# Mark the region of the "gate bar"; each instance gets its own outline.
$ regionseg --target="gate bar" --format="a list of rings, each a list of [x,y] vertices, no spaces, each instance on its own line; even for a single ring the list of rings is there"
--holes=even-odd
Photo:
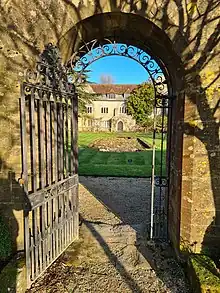
[[[154,209],[155,191],[155,186],[154,188],[155,182],[155,155],[156,147],[155,143],[156,133],[156,110],[157,112],[156,105],[156,96],[155,98],[154,113],[153,136],[153,142],[152,159],[152,172],[151,189],[151,213],[150,230],[150,238],[152,241],[154,234],[153,236],[154,224]]]

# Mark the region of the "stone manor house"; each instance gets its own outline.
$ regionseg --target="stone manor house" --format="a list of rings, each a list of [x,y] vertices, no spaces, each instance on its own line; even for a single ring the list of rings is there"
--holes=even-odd
[[[79,118],[79,130],[82,131],[130,131],[134,130],[136,125],[135,121],[131,116],[127,114],[126,104],[126,100],[130,94],[138,85],[132,84],[89,84],[88,89],[89,92],[94,93],[94,98],[91,103],[86,105],[86,114],[81,115]]]

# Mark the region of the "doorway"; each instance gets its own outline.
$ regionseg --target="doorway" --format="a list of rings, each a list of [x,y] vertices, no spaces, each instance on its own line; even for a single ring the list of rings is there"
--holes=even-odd
[[[123,122],[121,121],[119,121],[117,125],[117,130],[118,132],[122,132],[123,130]]]

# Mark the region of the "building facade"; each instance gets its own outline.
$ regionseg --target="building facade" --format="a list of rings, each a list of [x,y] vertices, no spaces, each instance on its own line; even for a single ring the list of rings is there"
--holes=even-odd
[[[116,131],[120,132],[125,131],[134,131],[136,123],[132,116],[127,114],[126,101],[130,94],[137,86],[132,84],[123,85],[111,84],[90,84],[88,88],[89,92],[94,93],[94,98],[91,103],[86,105],[86,113],[79,116],[79,131]]]

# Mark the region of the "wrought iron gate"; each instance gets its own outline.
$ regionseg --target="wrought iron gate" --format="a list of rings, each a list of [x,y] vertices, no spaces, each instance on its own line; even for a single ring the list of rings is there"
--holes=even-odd
[[[154,110],[153,142],[152,157],[152,166],[151,189],[151,210],[150,233],[150,239],[168,240],[168,206],[169,184],[169,180],[170,166],[169,168],[170,160],[169,156],[170,152],[170,142],[171,136],[167,134],[167,130],[170,129],[172,116],[171,113],[172,107],[173,97],[165,94],[155,95]],[[156,137],[160,141],[160,145],[156,147]],[[160,164],[155,164],[157,160]]]
[[[77,170],[78,166],[77,151],[77,97],[74,86],[68,80],[67,69],[61,64],[58,49],[50,43],[40,56],[40,63],[38,61],[35,72],[27,71],[25,81],[21,87],[20,109],[21,125],[22,149],[22,178],[20,182],[23,186],[26,196],[26,202],[24,212],[25,244],[27,279],[27,286],[30,287],[31,283],[38,278],[74,239],[78,238],[78,179]]]

